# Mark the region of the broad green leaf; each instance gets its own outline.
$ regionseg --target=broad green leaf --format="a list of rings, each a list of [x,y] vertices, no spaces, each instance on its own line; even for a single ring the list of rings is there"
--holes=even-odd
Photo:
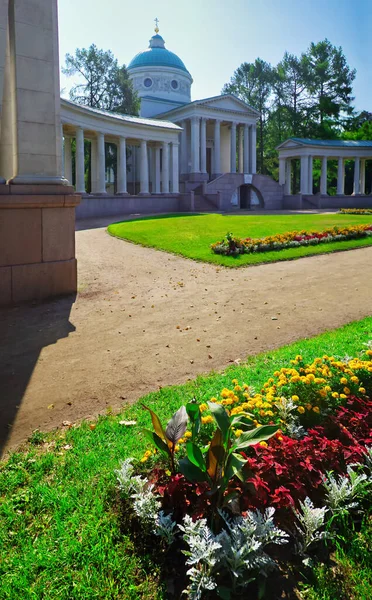
[[[147,436],[161,452],[168,456],[170,456],[171,453],[167,443],[166,443],[154,432],[146,429],[142,429],[143,433]]]
[[[240,414],[238,415],[233,417],[231,421],[231,426],[247,429],[247,428],[251,429],[256,427],[255,426],[252,420],[250,419],[245,415]]]
[[[187,458],[184,458],[179,461],[179,470],[189,481],[194,482],[202,482],[207,480],[207,474],[195,465]]]
[[[216,429],[216,430],[210,444],[207,455],[207,471],[212,480],[216,479],[219,470],[221,471],[223,467],[223,463],[224,457],[225,452],[222,443],[222,439],[223,437],[221,429]]]
[[[203,454],[202,453],[199,447],[195,444],[189,441],[186,445],[187,456],[192,463],[198,467],[204,472],[206,471],[206,467]]]
[[[178,441],[184,434],[187,428],[188,416],[186,411],[185,406],[181,406],[179,410],[174,414],[168,423],[166,428],[165,435],[167,439],[175,445]]]
[[[143,408],[149,411],[151,416],[152,422],[155,432],[159,437],[165,441],[166,441],[166,436],[163,428],[159,418],[152,410],[143,404],[142,403]]]
[[[253,430],[243,433],[239,438],[237,438],[232,448],[233,451],[239,450],[243,450],[250,446],[266,440],[273,436],[280,427],[276,425],[264,425]]]
[[[244,481],[244,478],[242,474],[242,470],[247,461],[246,459],[239,454],[235,453],[231,453],[229,456],[226,467],[226,470],[224,478],[226,478],[228,482],[233,476],[237,476],[241,481]]]
[[[190,402],[186,404],[186,410],[191,422],[195,421],[199,418],[200,412],[199,406],[200,405],[195,402]]]
[[[223,406],[212,402],[208,402],[208,406],[212,414],[216,421],[218,426],[222,433],[224,443],[226,441],[228,433],[230,426],[230,420],[228,415],[226,411]]]

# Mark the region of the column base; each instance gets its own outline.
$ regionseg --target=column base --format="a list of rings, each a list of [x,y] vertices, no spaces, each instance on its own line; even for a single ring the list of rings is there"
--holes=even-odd
[[[131,195],[127,192],[118,192],[114,195],[116,196],[121,197],[123,197]]]
[[[17,176],[9,180],[8,184],[25,185],[58,185],[69,186],[70,184],[68,180],[61,176],[51,177],[53,176],[28,175],[24,175],[22,176]]]
[[[139,192],[139,194],[137,195],[142,196],[151,196],[150,192]]]

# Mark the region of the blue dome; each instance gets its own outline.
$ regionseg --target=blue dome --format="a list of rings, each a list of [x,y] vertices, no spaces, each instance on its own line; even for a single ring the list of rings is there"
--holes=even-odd
[[[128,65],[128,70],[140,67],[147,67],[149,68],[157,66],[170,67],[179,69],[187,73],[189,72],[180,58],[175,54],[166,49],[164,39],[158,34],[151,37],[149,48],[137,54]]]

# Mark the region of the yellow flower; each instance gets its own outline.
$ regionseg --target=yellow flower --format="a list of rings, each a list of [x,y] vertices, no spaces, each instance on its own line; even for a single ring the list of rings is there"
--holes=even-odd
[[[184,435],[185,438],[191,438],[192,436],[192,432],[188,431],[186,431]]]
[[[340,383],[345,385],[345,384],[349,383],[348,382],[347,378],[343,377],[340,379]]]
[[[213,397],[210,399],[211,402],[216,403],[217,402],[217,398]]]
[[[325,397],[327,396],[327,391],[324,389],[323,389],[319,390],[319,392],[320,396]]]
[[[242,435],[243,431],[244,430],[237,429],[236,431],[235,429],[235,433],[234,431],[236,437],[240,437]]]
[[[292,398],[293,401],[295,402],[299,401],[299,397],[297,395],[293,395]]]
[[[306,405],[306,409],[310,411],[311,409],[312,411],[312,406],[310,403]]]
[[[348,387],[344,387],[344,393],[348,395],[349,393],[350,395],[350,389]]]
[[[332,395],[333,398],[338,398],[339,396],[340,395],[336,392],[333,392]]]
[[[201,420],[202,424],[206,424],[214,422],[213,421],[213,417],[210,415],[208,415],[204,417],[201,417]]]
[[[237,385],[238,384],[238,380],[237,379],[233,379],[232,382],[233,385]]]
[[[354,383],[359,383],[359,381],[358,377],[354,375],[354,376],[351,377],[351,381]]]
[[[203,403],[202,403],[199,408],[200,412],[204,412],[204,411],[208,410],[208,408],[207,404]]]
[[[340,396],[341,400],[342,399],[348,398],[347,397],[345,394],[341,393]]]
[[[305,408],[303,406],[299,406],[297,409],[300,414],[303,414],[305,412]]]
[[[300,361],[299,362],[303,360],[303,359],[301,355],[297,355],[296,357],[296,361]]]
[[[312,412],[319,413],[320,411],[320,410],[318,406],[314,406],[312,410],[314,411]]]
[[[267,446],[268,448],[268,444],[264,441],[262,441],[258,444],[261,446],[266,448]]]
[[[366,392],[366,391],[364,387],[360,387],[359,389],[359,393],[360,392],[363,394],[367,393]]]

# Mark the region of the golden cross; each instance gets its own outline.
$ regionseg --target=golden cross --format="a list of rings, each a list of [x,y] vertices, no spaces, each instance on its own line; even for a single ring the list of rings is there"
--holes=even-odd
[[[155,30],[156,33],[160,32],[159,31],[159,26],[158,28],[159,20],[160,19],[156,18],[154,20],[156,25]]]

